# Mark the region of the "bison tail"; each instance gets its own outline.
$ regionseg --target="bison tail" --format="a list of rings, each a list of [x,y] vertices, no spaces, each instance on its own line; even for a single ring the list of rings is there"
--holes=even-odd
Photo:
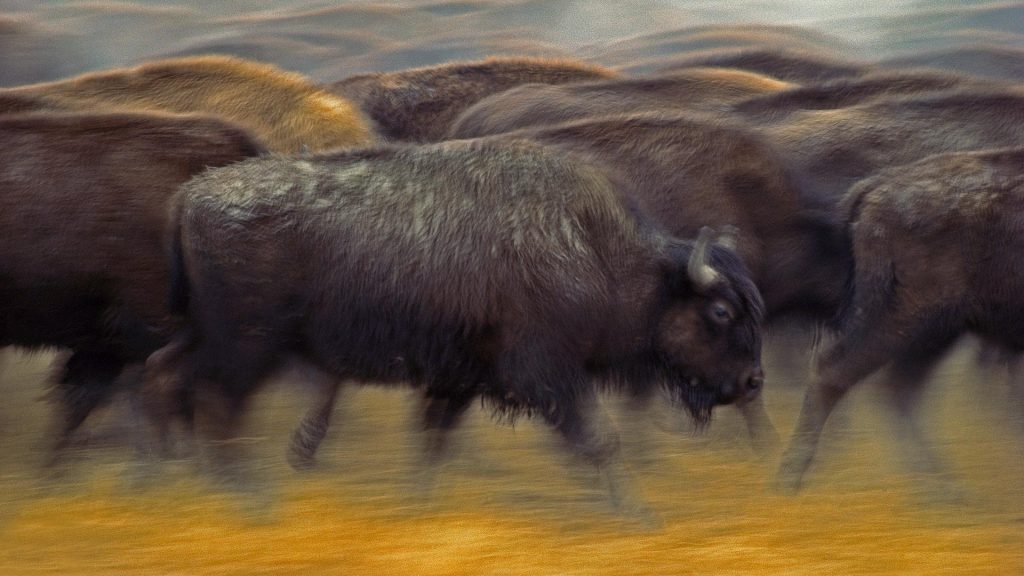
[[[846,289],[839,315],[839,327],[851,328],[855,325],[868,325],[885,315],[895,299],[899,284],[888,243],[888,235],[878,233],[878,227],[871,221],[860,223],[859,202],[851,213],[849,234],[851,256],[848,261],[848,269]],[[866,228],[862,230],[853,230],[855,223]]]
[[[168,309],[172,314],[183,316],[187,313],[190,297],[189,283],[187,278],[184,260],[182,237],[181,208],[180,202],[175,202],[171,217],[171,229],[169,260],[169,267],[170,277],[168,297]]]

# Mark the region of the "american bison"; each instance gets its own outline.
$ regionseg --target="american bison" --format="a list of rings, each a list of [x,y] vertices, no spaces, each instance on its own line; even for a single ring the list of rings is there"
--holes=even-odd
[[[710,67],[733,68],[770,76],[784,81],[805,84],[846,77],[854,77],[870,70],[869,66],[855,62],[841,60],[804,50],[784,49],[765,47],[750,47],[748,48],[735,48],[713,49],[685,53],[673,64],[662,67],[659,72],[666,73],[694,67]]]
[[[530,128],[509,133],[505,137],[529,139],[567,150],[619,176],[618,181],[626,184],[622,189],[645,215],[677,237],[692,237],[705,225],[720,228],[733,225],[741,231],[737,248],[764,298],[768,321],[795,316],[819,322],[831,319],[843,298],[848,257],[845,242],[835,232],[825,209],[801,194],[785,167],[783,160],[767,140],[738,123],[698,115],[655,113],[582,120],[549,127]],[[775,432],[758,400],[741,406],[756,447],[767,448],[774,442]]]
[[[484,97],[524,84],[562,84],[582,81],[613,78],[616,73],[600,66],[569,60],[518,57],[514,58],[492,58],[475,62],[461,62],[388,73],[372,73],[353,76],[327,86],[328,90],[358,104],[375,123],[380,135],[392,141],[435,142],[444,139],[455,119],[465,110]]]
[[[222,166],[263,152],[262,146],[245,131],[215,118],[145,114],[84,114],[13,115],[0,117],[0,345],[30,348],[61,347],[72,350],[58,385],[65,412],[57,447],[64,446],[70,434],[98,404],[110,396],[111,384],[127,363],[139,363],[168,340],[174,325],[165,303],[169,280],[165,241],[169,200],[179,185],[208,167]]]
[[[566,150],[616,175],[622,194],[627,195],[644,214],[675,237],[695,237],[704,225],[720,229],[731,226],[741,229],[737,249],[764,298],[769,321],[795,315],[816,321],[830,320],[843,299],[848,258],[845,243],[833,232],[832,222],[800,196],[777,153],[761,137],[738,124],[700,116],[680,114],[639,113],[626,116],[589,119],[554,126],[525,129],[502,136],[512,139],[527,139]],[[739,404],[756,449],[763,452],[777,443],[777,434],[764,409],[762,397]],[[325,430],[332,399],[328,396],[301,425],[298,445],[303,456],[292,462],[305,468]],[[639,406],[649,402],[649,387],[631,391]],[[458,138],[474,136],[473,130],[453,134]],[[610,81],[609,85],[628,85],[629,81]],[[481,103],[505,99],[503,93]],[[468,129],[460,119],[456,130]],[[494,113],[500,115],[501,106],[494,106]],[[566,88],[585,88],[585,83]]]
[[[618,70],[629,75],[652,74],[696,56],[705,57],[709,54],[733,53],[746,51],[805,54],[814,54],[818,59],[825,55],[852,51],[853,45],[833,35],[822,33],[811,28],[760,22],[756,24],[717,24],[668,29],[612,40],[592,48],[598,60],[613,66]]]
[[[884,168],[911,163],[933,154],[1018,146],[1024,143],[1024,93],[1013,89],[968,86],[949,90],[896,96],[840,109],[803,111],[791,115],[784,120],[759,128],[760,133],[775,145],[806,196],[817,198],[827,204],[836,204],[856,182]]]
[[[695,244],[676,239],[645,221],[598,170],[560,152],[524,140],[482,140],[409,147],[387,147],[292,159],[270,157],[207,172],[184,185],[177,207],[172,300],[178,313],[187,313],[188,328],[146,363],[150,412],[160,421],[167,391],[193,390],[198,418],[212,438],[226,440],[236,435],[247,398],[270,372],[294,358],[329,381],[406,382],[424,389],[433,406],[427,408],[428,427],[440,435],[430,453],[439,454],[445,437],[474,398],[481,397],[506,416],[537,415],[555,428],[576,452],[601,468],[612,486],[616,485],[617,440],[595,422],[595,380],[665,387],[701,422],[707,422],[714,406],[756,396],[763,382],[760,360],[761,299],[738,256],[703,233]]]
[[[936,155],[905,166],[887,169],[853,187],[843,202],[853,249],[854,262],[850,294],[843,310],[843,322],[836,342],[820,358],[817,376],[808,390],[791,443],[784,455],[778,480],[785,489],[798,489],[813,457],[821,430],[832,410],[851,387],[886,365],[890,369],[885,383],[906,433],[924,450],[912,413],[931,368],[957,338],[970,331],[1017,351],[1024,349],[1024,335],[1020,328],[1024,319],[1024,266],[1019,255],[1024,253],[1024,148]],[[935,459],[923,452],[925,465]]]
[[[977,34],[977,41],[947,49],[939,49],[888,58],[879,63],[880,66],[890,68],[928,68],[980,77],[994,78],[1016,82],[1024,81],[1024,50],[1017,45],[995,45],[987,43],[983,34]]]
[[[868,73],[858,77],[834,79],[754,96],[731,107],[731,111],[740,115],[744,118],[760,122],[775,122],[786,119],[793,113],[810,110],[833,110],[888,99],[899,96],[915,95],[958,88],[971,87],[997,86],[994,82],[985,82],[947,73],[911,70],[913,71],[884,71]]]
[[[0,105],[5,107],[8,99],[18,106],[25,105],[10,97],[35,98],[34,110],[93,111],[108,109],[178,113],[198,113],[218,116],[244,127],[262,140],[269,149],[286,154],[368,144],[375,138],[365,119],[354,105],[342,98],[318,89],[303,77],[269,65],[226,56],[203,56],[154,61],[134,67],[90,73],[65,80],[31,85],[0,91]]]
[[[528,84],[485,98],[464,112],[453,125],[451,133],[459,137],[471,137],[501,133],[530,126],[549,126],[567,121],[606,115],[630,113],[645,110],[680,111],[726,111],[732,105],[756,96],[788,89],[794,85],[756,74],[728,69],[694,68],[657,76],[603,80],[554,86]]]
[[[33,112],[52,111],[56,109],[53,106],[41,98],[27,94],[12,93],[6,90],[0,90],[0,115],[27,113]]]

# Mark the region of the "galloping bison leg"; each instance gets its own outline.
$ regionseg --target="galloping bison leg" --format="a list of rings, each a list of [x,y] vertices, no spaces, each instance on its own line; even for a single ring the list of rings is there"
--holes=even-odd
[[[764,406],[763,394],[757,394],[755,397],[735,405],[746,425],[751,445],[756,454],[762,457],[770,456],[777,452],[781,442],[779,434]],[[649,415],[655,405],[656,387],[646,387],[631,392],[625,406],[626,413],[630,419],[650,422],[658,422]],[[646,459],[647,446],[650,442],[647,426],[641,426],[635,431],[629,429],[631,439],[637,437],[639,453],[630,452],[631,458]],[[668,425],[656,424],[671,432],[682,433],[682,428],[677,416],[672,420],[675,424],[670,429]]]
[[[651,511],[636,487],[621,455],[619,437],[609,416],[600,405],[593,390],[583,388],[571,406],[564,407],[558,419],[547,418],[548,422],[554,427],[568,444],[573,453],[581,457],[596,468],[601,482],[606,486],[610,503],[618,512],[623,512],[649,526],[655,526],[661,523],[655,513]]]
[[[279,366],[277,335],[271,331],[254,331],[230,338],[207,329],[199,346],[185,354],[182,364],[191,381],[189,388],[193,391],[196,429],[204,440],[204,458],[214,474],[222,477],[239,488],[259,488],[260,481],[251,477],[255,473],[246,457],[245,443],[240,434],[249,401],[254,393]]]
[[[195,382],[195,395],[196,423],[204,441],[205,462],[213,473],[232,484],[243,487],[248,479],[245,456],[241,443],[240,433],[246,401],[245,396],[233,392],[219,382],[198,378]]]
[[[474,396],[470,394],[466,394],[447,398],[430,398],[426,407],[423,422],[427,437],[426,457],[429,465],[433,465],[439,463],[446,457],[450,433],[461,421]]]
[[[602,475],[607,475],[611,499],[617,506],[621,500],[623,486],[621,480],[611,475],[619,465],[621,458],[619,437],[606,413],[599,407],[595,393],[588,391],[582,391],[571,405],[562,407],[558,419],[549,416],[547,420],[558,432],[567,443],[571,451],[597,468]]]
[[[170,426],[175,417],[180,417],[190,433],[195,410],[189,397],[191,392],[189,383],[182,372],[182,361],[187,349],[187,340],[179,337],[150,355],[145,364],[145,374],[137,395],[141,410],[145,418],[155,431],[159,450],[162,455],[166,456],[170,454]]]
[[[423,428],[426,433],[425,451],[420,465],[419,484],[418,488],[421,494],[428,495],[432,492],[438,467],[447,455],[450,435],[451,431],[458,426],[475,396],[471,394],[465,394],[446,398],[428,398],[423,417]]]
[[[921,394],[934,369],[956,338],[936,339],[923,346],[913,348],[900,356],[891,365],[883,383],[895,411],[896,419],[895,425],[901,436],[901,445],[909,462],[917,471],[935,475],[943,471],[944,467],[938,457],[930,448],[917,420],[916,410],[920,403]]]
[[[293,433],[288,458],[290,465],[297,470],[308,470],[314,465],[315,455],[327,432],[338,396],[342,387],[342,382],[334,376],[316,367],[303,363],[300,368],[302,376],[315,384],[319,394],[315,404],[307,412],[302,421]]]
[[[596,468],[600,481],[606,485],[611,503],[617,509],[649,515],[645,504],[635,496],[636,492],[621,456],[619,434],[611,419],[599,404],[595,386],[589,380],[584,367],[566,362],[573,354],[562,349],[563,344],[553,342],[543,335],[524,334],[516,347],[505,352],[498,365],[497,375],[503,391],[517,408],[531,408],[559,433],[572,453]]]
[[[1024,438],[1024,353],[1020,352],[1014,352],[1008,362],[1007,370],[1008,370],[1007,384],[1009,388],[1010,407],[1013,412],[1011,416],[1017,424],[1018,431]]]
[[[52,448],[51,463],[55,462],[61,453],[70,443],[73,434],[93,411],[112,397],[115,390],[114,384],[125,365],[125,361],[118,355],[109,351],[85,350],[76,350],[66,362],[57,384],[60,417],[56,427],[56,436]]]
[[[657,386],[645,386],[629,389],[627,397],[621,407],[622,415],[619,420],[623,437],[627,439],[630,458],[631,462],[637,462],[644,466],[657,464],[656,439],[653,435],[656,429],[675,434],[684,433],[686,423],[680,420],[678,410],[671,410],[671,415],[666,417],[665,402],[658,402]]]
[[[893,297],[879,303],[873,309],[863,308],[854,324],[846,330],[820,360],[816,376],[808,387],[793,436],[783,455],[776,481],[777,487],[792,492],[799,491],[804,476],[814,456],[823,427],[836,405],[853,386],[907,350],[923,327],[933,325],[929,320],[898,308]]]
[[[737,405],[736,408],[740,413],[746,424],[751,444],[755,452],[762,457],[773,455],[778,449],[780,445],[780,436],[765,409],[763,392],[748,400]]]

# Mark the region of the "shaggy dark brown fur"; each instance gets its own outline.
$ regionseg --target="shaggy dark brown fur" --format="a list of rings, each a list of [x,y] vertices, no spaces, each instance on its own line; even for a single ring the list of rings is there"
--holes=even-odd
[[[0,90],[0,115],[15,114],[42,111],[55,111],[59,108],[41,98],[28,94],[11,93],[10,91]]]
[[[888,99],[899,96],[913,95],[965,87],[996,87],[997,83],[976,80],[955,74],[914,70],[910,71],[886,71],[874,72],[851,78],[843,78],[805,85],[752,97],[731,107],[732,111],[748,119],[763,122],[778,121],[787,118],[791,113],[809,110],[831,110]]]
[[[812,212],[805,212],[806,205],[773,148],[755,133],[735,123],[699,115],[656,113],[637,114],[588,119],[547,127],[532,128],[508,133],[504,137],[529,139],[570,151],[615,175],[623,194],[629,197],[646,216],[678,237],[692,237],[705,225],[719,228],[732,225],[740,230],[738,249],[764,296],[769,318],[796,311],[824,319],[835,313],[843,293],[846,264],[826,225]]]
[[[761,128],[761,133],[776,146],[806,195],[814,197],[829,205],[837,203],[854,183],[884,168],[910,163],[933,154],[1022,145],[1024,141],[1024,93],[1018,90],[968,86],[945,91],[895,96],[840,109],[803,111]]]
[[[142,114],[77,114],[69,115],[28,115],[0,117],[0,346],[69,348],[73,352],[61,381],[67,412],[63,440],[107,394],[111,383],[126,363],[142,361],[166,341],[174,325],[165,305],[168,275],[164,241],[169,198],[180,184],[210,166],[223,166],[263,151],[251,135],[230,124],[212,118]]]
[[[366,74],[350,77],[327,86],[330,91],[354,102],[375,122],[379,133],[391,141],[435,142],[442,140],[458,115],[484,97],[524,84],[561,84],[614,77],[615,73],[609,69],[576,61],[533,58],[491,58],[477,62],[462,62],[395,72]]]
[[[781,465],[780,480],[786,488],[798,489],[815,451],[820,432],[833,408],[852,386],[886,365],[891,365],[886,387],[891,393],[903,428],[917,444],[917,454],[934,472],[936,459],[929,455],[913,420],[913,411],[931,369],[953,342],[965,332],[974,332],[1015,351],[1024,350],[1024,298],[1024,266],[1019,255],[1024,254],[1024,148],[938,155],[904,166],[888,169],[856,185],[843,202],[852,241],[855,265],[845,317],[837,342],[821,357],[818,376],[809,388],[793,439]]]
[[[598,171],[565,154],[529,142],[504,139],[364,150],[331,156],[259,159],[207,172],[185,186],[179,202],[175,308],[189,315],[189,331],[150,361],[149,378],[158,397],[176,377],[195,389],[200,418],[214,422],[213,434],[222,441],[234,436],[246,398],[281,362],[296,356],[333,378],[375,382],[405,381],[424,388],[428,397],[447,402],[436,414],[441,430],[452,427],[473,398],[482,397],[506,415],[537,414],[561,432],[576,451],[603,466],[616,450],[591,422],[595,381],[627,381],[636,387],[663,384],[701,421],[706,421],[714,405],[744,399],[759,392],[761,300],[740,260],[725,247],[679,241],[636,219],[613,186]]]
[[[549,126],[567,121],[612,114],[624,114],[647,110],[684,111],[726,111],[732,105],[753,97],[791,88],[795,85],[756,74],[728,69],[694,68],[657,76],[594,81],[555,86],[532,84],[522,86],[485,98],[464,112],[454,123],[451,133],[456,138],[476,137],[506,132],[531,126]]]

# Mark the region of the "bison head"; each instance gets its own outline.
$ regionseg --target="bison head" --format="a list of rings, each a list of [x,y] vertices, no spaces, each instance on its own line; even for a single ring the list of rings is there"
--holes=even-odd
[[[759,393],[764,381],[760,360],[761,328],[764,312],[763,302],[744,265],[735,252],[735,229],[716,236],[710,229],[704,228],[694,243],[674,241],[669,244],[667,273],[668,299],[657,322],[655,347],[664,372],[663,380],[672,396],[683,404],[701,425],[707,422],[715,405],[749,400]]]

